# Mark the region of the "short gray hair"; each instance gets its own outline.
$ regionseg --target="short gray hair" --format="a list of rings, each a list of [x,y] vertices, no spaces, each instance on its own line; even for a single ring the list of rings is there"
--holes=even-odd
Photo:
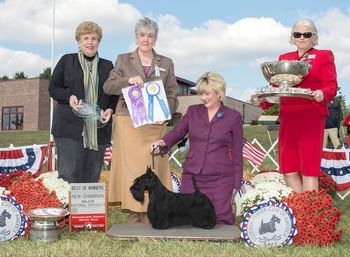
[[[139,19],[135,26],[135,36],[137,36],[140,31],[145,28],[146,28],[150,29],[153,33],[154,38],[157,39],[159,28],[158,29],[158,24],[154,21],[148,18],[149,17],[146,17]]]
[[[316,37],[314,43],[313,41],[313,46],[316,46],[318,43],[318,38],[319,40],[317,29],[313,21],[309,19],[303,18],[305,19],[301,19],[295,22],[292,28],[289,40],[290,44],[294,45],[294,40],[293,33],[294,33],[296,28],[301,25],[308,27],[313,31],[311,31]]]

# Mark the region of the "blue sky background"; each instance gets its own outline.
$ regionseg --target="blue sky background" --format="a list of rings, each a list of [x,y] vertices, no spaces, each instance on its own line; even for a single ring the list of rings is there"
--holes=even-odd
[[[122,1],[110,0],[55,0],[56,10],[54,64],[64,53],[77,52],[77,44],[74,37],[75,28],[81,21],[90,20],[97,22],[103,29],[103,37],[99,50],[100,56],[114,62],[118,54],[135,49],[134,25],[141,16],[148,16],[158,22],[160,30],[156,47],[156,52],[170,57],[174,60],[176,75],[194,81],[204,72],[211,70],[221,73],[227,81],[229,96],[247,101],[256,89],[268,85],[260,72],[260,63],[277,59],[279,54],[296,49],[288,43],[291,27],[296,20],[304,17],[313,19],[319,31],[319,49],[332,49],[335,54],[339,83],[348,103],[350,102],[350,2],[337,0],[284,1],[260,0],[235,1],[231,0],[202,1],[196,0],[126,0]],[[6,75],[12,77],[15,72],[22,71],[30,77],[38,76],[45,67],[51,66],[52,12],[53,0],[0,0],[0,57],[2,61],[0,68],[0,76]]]

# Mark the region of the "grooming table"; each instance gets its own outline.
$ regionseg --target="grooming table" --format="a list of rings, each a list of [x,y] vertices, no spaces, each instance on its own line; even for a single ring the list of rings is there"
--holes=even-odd
[[[137,223],[135,224],[118,224],[114,225],[107,231],[107,235],[112,239],[127,240],[133,240],[141,238],[158,239],[169,239],[192,240],[207,240],[214,241],[231,240],[235,240],[240,239],[240,231],[237,226],[229,225],[225,225],[221,224],[217,225],[212,229],[205,229],[197,228],[190,226],[185,226],[175,227],[163,230],[153,229],[150,224],[145,224]]]

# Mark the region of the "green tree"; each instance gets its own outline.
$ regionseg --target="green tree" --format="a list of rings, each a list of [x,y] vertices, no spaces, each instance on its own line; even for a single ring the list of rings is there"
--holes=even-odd
[[[262,114],[265,115],[279,115],[279,104],[276,104],[274,105],[269,108],[265,110],[264,110]]]
[[[5,75],[1,77],[0,76],[0,80],[4,80],[2,81],[6,80],[9,80],[9,77]]]
[[[336,99],[340,102],[342,109],[343,115],[343,119],[345,119],[345,118],[350,112],[349,106],[346,105],[345,95],[343,95],[341,91],[341,87],[338,86],[337,92],[337,96],[334,98],[338,98]]]
[[[17,72],[13,75],[13,79],[24,79],[28,77],[29,76],[25,75],[26,74],[22,71],[23,72]]]
[[[51,67],[46,67],[48,68],[44,68],[43,72],[38,76],[42,79],[46,79],[50,80],[51,78]]]

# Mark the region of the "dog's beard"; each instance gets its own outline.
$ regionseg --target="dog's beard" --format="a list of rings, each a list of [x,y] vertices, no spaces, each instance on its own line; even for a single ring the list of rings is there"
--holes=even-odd
[[[144,190],[145,190],[144,186],[139,185],[135,185],[134,183],[134,185],[130,187],[130,190],[133,196],[136,200],[140,202],[144,202]]]

